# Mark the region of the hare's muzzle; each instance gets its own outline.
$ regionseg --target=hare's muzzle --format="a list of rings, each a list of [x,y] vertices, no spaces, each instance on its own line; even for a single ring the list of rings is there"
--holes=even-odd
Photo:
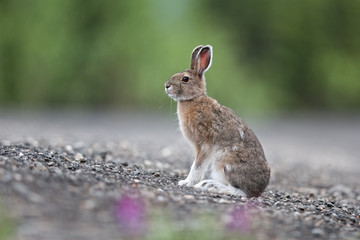
[[[172,88],[172,86],[168,83],[166,83],[165,86],[165,92],[168,94],[170,94],[170,92]]]

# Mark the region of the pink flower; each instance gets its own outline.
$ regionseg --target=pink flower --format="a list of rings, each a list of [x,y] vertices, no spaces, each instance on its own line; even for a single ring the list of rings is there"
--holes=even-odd
[[[251,219],[246,207],[242,206],[238,206],[240,207],[237,207],[231,211],[228,217],[226,228],[231,231],[238,231],[246,233],[247,232],[250,230],[251,223]]]
[[[147,227],[146,214],[146,210],[145,203],[138,197],[133,197],[126,194],[119,199],[116,203],[115,210],[115,215],[117,223],[120,229],[122,234],[126,236],[137,236],[145,234]]]

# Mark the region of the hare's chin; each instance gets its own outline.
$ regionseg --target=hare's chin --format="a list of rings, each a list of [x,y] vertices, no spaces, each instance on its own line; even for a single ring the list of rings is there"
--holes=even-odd
[[[177,98],[174,94],[170,93],[167,92],[167,95],[171,98],[176,101],[178,101]]]
[[[177,96],[173,94],[169,93],[167,93],[169,97],[176,101],[184,101],[189,100],[189,99],[183,96]]]

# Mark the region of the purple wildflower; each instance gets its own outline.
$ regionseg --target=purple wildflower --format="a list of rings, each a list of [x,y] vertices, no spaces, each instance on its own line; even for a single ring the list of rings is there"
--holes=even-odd
[[[115,215],[117,223],[122,233],[127,236],[136,236],[143,235],[146,231],[147,226],[146,219],[146,210],[144,202],[138,197],[132,197],[128,195],[124,195],[116,202]]]
[[[247,232],[250,230],[251,220],[251,219],[247,210],[246,207],[242,206],[238,206],[240,207],[237,207],[230,212],[226,226],[228,230],[233,231],[238,231],[246,233]]]

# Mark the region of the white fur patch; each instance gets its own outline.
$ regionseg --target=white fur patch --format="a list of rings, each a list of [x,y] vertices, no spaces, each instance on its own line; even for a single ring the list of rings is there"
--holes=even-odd
[[[188,186],[192,186],[202,180],[204,177],[209,164],[212,160],[210,154],[210,157],[204,159],[202,164],[200,166],[196,166],[196,160],[194,160],[189,173],[186,179],[184,180],[179,181],[178,185],[182,186],[183,185]],[[210,146],[208,145],[203,145],[202,147],[202,151],[205,153],[209,151],[210,150]]]
[[[195,185],[194,187],[200,189],[206,190],[211,192],[215,192],[229,194],[233,195],[242,196],[246,197],[246,195],[242,190],[226,184],[224,184],[215,180],[209,179],[211,180],[204,180]]]
[[[237,146],[233,146],[232,149],[232,151],[237,151],[238,149],[238,147]]]
[[[238,128],[238,130],[240,134],[240,138],[243,139],[244,139],[244,133],[242,129],[240,128]]]
[[[210,166],[211,174],[211,178],[219,182],[224,184],[228,184],[228,182],[225,177],[224,169],[218,169],[218,167],[216,165],[216,159],[213,159]]]
[[[207,152],[212,151],[207,159],[205,159],[201,167],[195,168],[195,162],[193,163],[189,173],[188,177],[184,180],[179,181],[178,185],[183,186],[193,186],[196,188],[205,190],[213,192],[223,193],[242,196],[246,196],[244,192],[240,189],[234,187],[230,185],[228,181],[226,180],[225,171],[231,171],[231,165],[225,164],[224,168],[219,169],[217,164],[222,155],[225,153],[223,150],[213,149],[208,145],[202,145],[202,151]],[[203,180],[206,170],[206,169],[210,167],[210,179]]]
[[[227,172],[231,171],[231,166],[228,164],[225,165],[225,169]]]

